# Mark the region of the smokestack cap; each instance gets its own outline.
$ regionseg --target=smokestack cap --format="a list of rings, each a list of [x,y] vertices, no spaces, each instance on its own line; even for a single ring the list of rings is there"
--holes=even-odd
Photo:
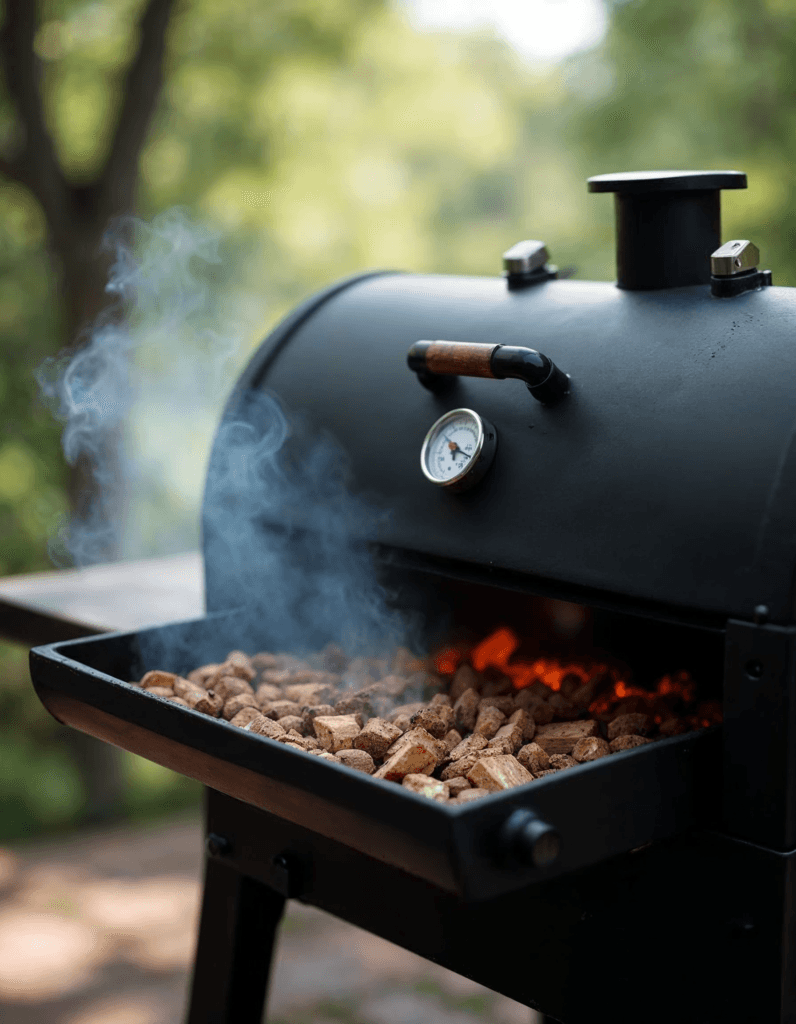
[[[594,176],[588,179],[589,192],[615,192],[617,251],[617,285],[626,290],[649,290],[711,283],[710,256],[721,245],[720,189],[745,188],[748,182],[743,172],[723,170],[719,171],[655,171],[625,172]]]
[[[695,171],[672,170],[670,171],[647,171],[615,173],[593,176],[588,179],[588,191],[595,193],[610,192],[628,194],[641,194],[663,192],[732,189],[747,188],[747,178],[745,173],[731,170]]]

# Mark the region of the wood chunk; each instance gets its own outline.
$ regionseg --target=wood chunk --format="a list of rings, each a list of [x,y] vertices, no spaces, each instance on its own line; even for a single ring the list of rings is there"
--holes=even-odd
[[[179,696],[173,695],[167,698],[170,702],[186,707],[190,707],[187,701]]]
[[[646,735],[653,730],[654,724],[650,716],[644,713],[631,713],[618,716],[608,723],[607,734],[609,741],[623,735]]]
[[[288,731],[293,730],[299,735],[303,735],[304,728],[303,719],[301,716],[292,715],[294,716],[285,716],[279,719],[278,720],[280,725]]]
[[[599,722],[590,719],[570,722],[559,722],[542,725],[537,725],[535,740],[549,754],[570,754],[580,738],[599,735]]]
[[[535,775],[548,769],[550,763],[548,754],[538,743],[532,742],[522,747],[516,755],[521,764],[530,772]]]
[[[276,722],[268,718],[261,714],[257,717],[251,720],[248,725],[244,726],[244,730],[273,739],[277,740],[285,735],[285,730]]]
[[[482,697],[479,708],[479,712],[486,707],[497,707],[507,718],[515,712],[516,707],[513,695],[504,695],[502,696]]]
[[[360,733],[360,726],[354,715],[336,715],[334,716],[319,716],[315,718],[313,724],[316,737],[323,748],[335,754],[340,750],[353,748],[353,741]]]
[[[400,729],[394,724],[380,718],[371,718],[365,725],[354,741],[354,747],[367,752],[375,760],[381,760],[391,746],[401,735]]]
[[[581,710],[585,710],[607,689],[613,684],[613,678],[609,672],[602,672],[595,675],[586,682],[581,685],[570,697],[572,703]]]
[[[459,793],[455,800],[448,801],[451,803],[458,804],[464,804],[469,803],[490,795],[490,791],[486,789],[476,788],[470,788]]]
[[[252,656],[251,661],[252,666],[255,670],[260,671],[276,668],[279,664],[279,660],[277,656],[269,652],[259,652]]]
[[[239,677],[226,675],[227,676],[214,677],[207,686],[225,702],[235,696],[242,694],[248,694],[253,695],[254,692],[250,684],[245,680]]]
[[[623,734],[610,741],[609,746],[610,750],[614,753],[632,749],[647,744],[652,741],[644,737],[631,734]]]
[[[317,740],[313,737],[305,737],[294,730],[290,730],[283,738],[279,738],[278,742],[282,742],[288,745],[293,745],[307,752],[314,752],[322,749]]]
[[[267,709],[276,715],[277,720],[287,716],[297,716],[302,717],[302,707],[297,702],[286,700],[279,700],[271,702],[267,705]],[[265,712],[266,708],[264,705],[263,709]]]
[[[414,702],[412,703],[399,706],[393,709],[387,714],[383,716],[390,722],[396,722],[397,718],[406,716],[407,721],[416,713],[425,707],[425,702]]]
[[[152,695],[165,698],[169,698],[173,696],[174,692],[172,688],[163,686],[150,685],[146,688],[146,692]]]
[[[529,743],[533,740],[536,729],[536,724],[532,715],[525,709],[520,708],[512,713],[508,720],[508,724],[519,724],[522,730],[522,738],[524,743]]]
[[[593,761],[610,754],[611,750],[607,741],[600,737],[595,736],[593,737],[585,737],[578,741],[573,749],[572,756],[575,761],[582,763]]]
[[[249,682],[254,679],[256,674],[253,668],[242,663],[236,662],[224,662],[207,681],[208,688],[212,688],[217,680],[225,676],[232,676],[241,678]]]
[[[432,697],[430,702],[431,706],[443,705],[452,709],[452,705],[453,703],[449,695],[445,693],[437,693]]]
[[[188,680],[204,686],[207,680],[216,673],[220,666],[219,664],[208,664],[197,668],[188,673]]]
[[[356,713],[370,715],[372,708],[372,694],[360,691],[359,692],[351,693],[340,699],[335,704],[335,709],[338,714],[345,715]]]
[[[468,779],[473,787],[484,789],[494,792],[511,788],[523,784],[532,780],[532,776],[515,757],[507,754],[493,757],[480,759],[467,774]]]
[[[528,710],[532,712],[534,707],[540,704],[544,703],[544,699],[536,693],[529,687],[522,687],[514,696],[515,708]]]
[[[523,744],[523,726],[518,722],[514,723],[507,723],[503,725],[498,729],[493,738],[489,740],[489,746],[496,748],[500,746],[505,753],[515,755]]]
[[[411,717],[410,722],[412,728],[422,728],[437,738],[441,739],[449,729],[452,716],[452,710],[446,721],[443,716],[439,714],[437,707],[426,707],[419,711]]]
[[[456,727],[463,735],[473,731],[477,720],[480,701],[480,695],[476,689],[470,688],[463,693],[456,701],[453,708]]]
[[[428,747],[433,752],[438,764],[446,756],[447,752],[444,742],[434,737],[424,729],[416,727],[409,730],[398,738],[387,750],[386,756],[390,757],[405,746],[409,744],[420,743]]]
[[[394,650],[391,660],[390,671],[393,674],[406,676],[425,670],[425,665],[422,659],[413,654],[408,648],[400,646]]]
[[[404,733],[411,728],[410,720],[410,716],[406,714],[402,714],[391,718],[390,717],[390,722],[395,725],[399,729],[401,733]]]
[[[649,707],[649,701],[654,695],[650,694],[649,699],[638,695],[634,695],[626,698],[613,709],[614,716],[622,716],[626,714],[632,714],[639,713],[644,714],[648,713]]]
[[[463,776],[457,776],[446,781],[450,798],[454,798],[466,790],[471,788],[469,781]]]
[[[449,690],[449,695],[454,706],[461,696],[469,689],[478,690],[479,684],[479,679],[473,668],[468,664],[463,664],[455,671]]]
[[[248,669],[253,668],[250,656],[244,652],[239,650],[232,650],[227,656],[225,660],[226,663],[244,667]]]
[[[435,751],[428,745],[418,740],[403,745],[374,773],[374,777],[394,781],[401,781],[407,774],[419,774],[430,775],[436,766],[438,761]]]
[[[537,773],[535,777],[538,779],[555,774],[559,774],[559,770],[554,768],[549,768],[551,769],[543,770]]]
[[[309,706],[325,703],[333,696],[334,688],[323,673],[318,673],[319,676],[323,676],[327,680],[323,682],[295,684],[284,687],[284,695],[285,699],[294,701],[301,706]]]
[[[451,729],[444,735],[443,740],[448,754],[462,742],[462,735],[455,729]]]
[[[213,692],[208,691],[194,696],[189,695],[185,698],[193,709],[204,714],[214,717],[220,717],[224,706],[222,699]]]
[[[578,708],[567,698],[559,692],[552,694],[547,703],[552,710],[554,719],[562,721],[571,721],[576,719],[580,712]]]
[[[371,755],[364,750],[360,749],[340,749],[336,755],[339,761],[347,766],[368,774],[372,774],[375,770],[375,765],[374,760]]]
[[[251,707],[259,709],[256,699],[253,694],[242,693],[231,697],[224,702],[222,715],[229,721],[245,707]]]
[[[146,673],[142,678],[140,684],[143,688],[148,690],[154,687],[167,689],[173,691],[174,682],[180,677],[173,673],[157,670],[153,670]]]
[[[471,734],[450,751],[449,757],[451,761],[457,760],[469,754],[481,750],[486,747],[488,742],[485,737],[479,734]]]
[[[510,677],[500,673],[490,679],[489,674],[491,670],[487,668],[484,673],[486,679],[481,689],[482,697],[504,696],[513,692],[513,682]]]
[[[294,744],[298,743],[300,745],[304,737],[294,729],[289,729],[286,733],[284,739],[279,741]],[[284,720],[280,720],[280,724],[284,728],[286,727],[282,724]]]
[[[466,777],[469,772],[479,759],[480,751],[472,751],[453,761],[442,770],[441,777],[445,782],[457,777]]]
[[[314,734],[313,722],[316,717],[322,716],[326,717],[338,714],[332,705],[315,705],[302,708],[303,731],[308,734]]]
[[[537,727],[551,723],[554,715],[553,708],[547,702],[543,702],[535,707],[532,712],[535,723]]]
[[[492,706],[488,706],[479,710],[475,726],[473,731],[490,739],[496,734],[499,728],[505,721],[505,715],[498,709]]]
[[[280,687],[269,683],[261,683],[257,688],[255,695],[260,704],[270,703],[283,698],[283,692]]]
[[[582,683],[581,677],[577,673],[570,672],[565,674],[561,680],[559,691],[566,699],[571,699],[575,692],[581,687]]]
[[[313,751],[318,757],[325,760],[330,761],[336,764],[340,764],[341,763],[335,755],[325,750],[322,749],[317,751]]]
[[[199,696],[206,692],[203,686],[184,678],[176,677],[173,684],[173,691],[176,696],[184,698],[190,694]]]
[[[561,770],[577,766],[578,762],[569,754],[550,754],[550,767],[557,770]]]
[[[404,776],[402,782],[403,787],[428,798],[442,802],[447,802],[449,795],[448,787],[446,783],[423,774],[411,774]]]
[[[243,707],[234,718],[230,719],[230,723],[240,728],[243,728],[249,724],[252,720],[260,715],[259,709],[252,707]]]
[[[690,727],[688,723],[682,719],[676,717],[672,717],[663,721],[659,728],[660,737],[669,737],[686,733],[690,731]]]

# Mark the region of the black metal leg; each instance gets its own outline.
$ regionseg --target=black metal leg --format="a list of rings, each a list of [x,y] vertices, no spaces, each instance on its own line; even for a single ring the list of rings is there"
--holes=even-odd
[[[285,902],[284,897],[269,887],[242,874],[210,855],[206,863],[203,901],[187,1024],[261,1024],[263,1014],[272,957]]]

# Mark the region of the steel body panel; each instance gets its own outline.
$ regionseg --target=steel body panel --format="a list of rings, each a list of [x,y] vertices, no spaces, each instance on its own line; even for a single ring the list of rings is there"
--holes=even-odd
[[[227,867],[271,885],[272,861],[290,852],[302,880],[298,898],[569,1024],[636,1024],[639,1019],[655,1024],[676,1020],[689,1024],[791,1024],[796,1018],[794,940],[794,878],[796,850],[782,854],[705,831],[641,849],[609,861],[471,905],[418,879],[236,801],[209,794],[207,829],[228,839],[230,854],[217,859]]]
[[[720,731],[675,737],[580,766],[461,808],[439,805],[396,785],[317,758],[152,695],[124,681],[153,666],[184,673],[198,662],[217,660],[240,641],[240,617],[225,615],[128,634],[111,634],[37,648],[31,652],[31,675],[41,701],[61,721],[196,779],[209,786],[346,845],[467,900],[485,899],[711,822],[719,803]],[[529,809],[560,832],[563,850],[558,862],[543,871],[510,858],[502,847],[498,833],[510,815],[518,809]]]
[[[502,279],[393,275],[352,282],[264,344],[246,371],[227,412],[232,414],[243,387],[270,389],[340,441],[350,457],[354,489],[375,497],[391,514],[367,539],[393,548],[522,574],[563,584],[703,612],[750,619],[754,606],[766,604],[774,622],[793,620],[793,574],[796,561],[796,411],[792,397],[796,368],[796,297],[791,289],[768,288],[727,300],[713,299],[707,286],[632,293],[608,284],[563,280],[510,292]],[[462,378],[448,394],[436,395],[423,388],[406,365],[407,350],[420,337],[529,346],[546,354],[572,377],[572,394],[551,409],[534,402],[521,382]],[[484,480],[468,494],[450,494],[428,483],[419,469],[419,451],[427,429],[443,412],[462,406],[473,408],[496,426],[499,436],[498,456]],[[208,565],[208,580],[220,567]]]

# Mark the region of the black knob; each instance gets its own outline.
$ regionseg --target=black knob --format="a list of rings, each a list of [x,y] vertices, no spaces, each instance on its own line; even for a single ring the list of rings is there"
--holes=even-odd
[[[558,860],[561,850],[561,841],[559,833],[530,810],[517,810],[511,814],[501,830],[501,837],[504,849],[514,859],[541,869],[549,867]]]
[[[617,283],[620,288],[631,290],[659,289],[711,283],[710,256],[721,244],[720,189],[747,188],[746,174],[735,171],[648,171],[599,175],[588,179],[589,192],[615,192],[617,251]]]

